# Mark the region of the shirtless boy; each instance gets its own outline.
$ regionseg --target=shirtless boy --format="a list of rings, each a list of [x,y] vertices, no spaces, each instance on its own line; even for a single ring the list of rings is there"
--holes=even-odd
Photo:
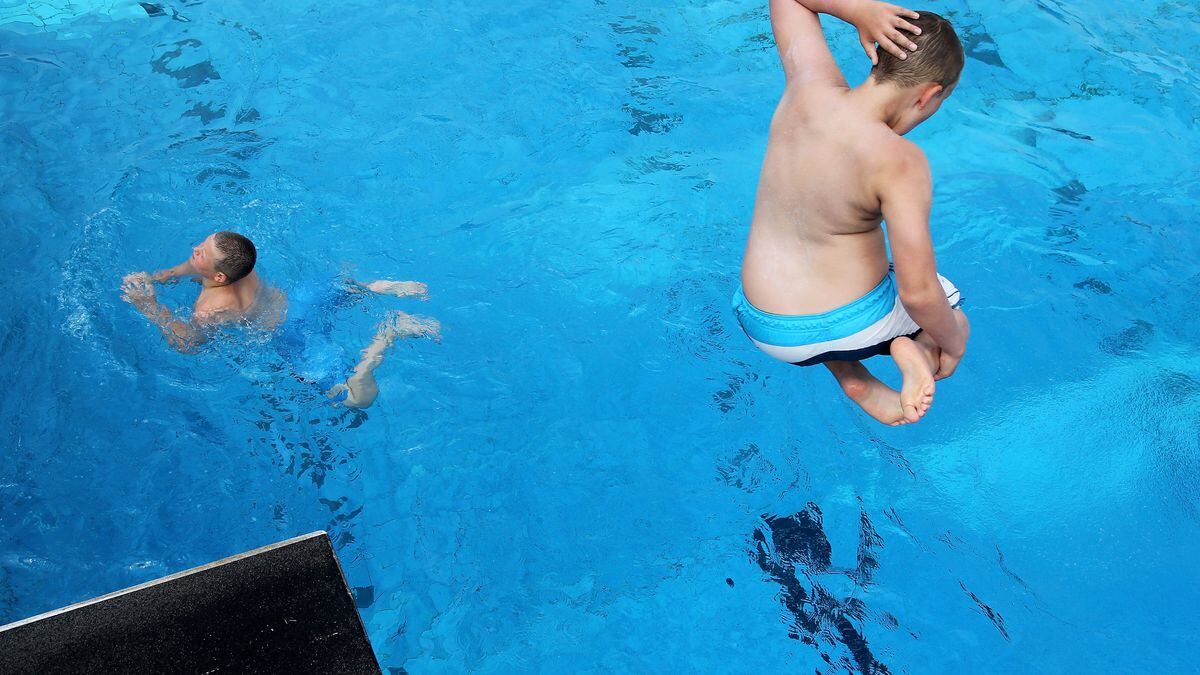
[[[372,372],[382,363],[384,351],[398,338],[425,336],[438,339],[439,324],[436,320],[416,317],[397,311],[388,314],[352,372],[344,381],[336,358],[341,352],[328,343],[328,328],[333,324],[329,314],[347,299],[368,291],[385,295],[426,297],[426,286],[421,283],[382,280],[364,283],[347,280],[322,280],[310,288],[297,289],[289,306],[287,296],[263,283],[254,269],[257,250],[249,238],[224,230],[210,235],[194,247],[188,260],[176,266],[153,274],[138,272],[123,277],[123,298],[149,318],[162,332],[172,346],[181,351],[192,351],[202,343],[210,330],[223,324],[241,323],[277,331],[277,346],[291,361],[298,378],[318,383],[328,395],[348,407],[363,408],[370,406],[378,395],[378,387]],[[191,277],[202,285],[189,322],[180,319],[157,301],[153,283],[173,283],[184,277]]]
[[[849,398],[880,422],[894,426],[917,421],[931,409],[936,381],[951,376],[964,355],[969,329],[957,288],[937,272],[928,223],[932,194],[929,165],[920,148],[902,136],[933,115],[954,89],[964,62],[963,49],[951,25],[943,17],[870,0],[770,0],[771,23],[787,83],[772,120],[734,311],[745,332],[760,349],[779,360],[803,366],[825,364]],[[851,89],[827,47],[817,13],[828,13],[854,25],[873,67],[866,81]],[[900,393],[890,388],[864,368],[861,359],[890,353],[904,376]],[[894,269],[890,267],[881,220],[886,222]]]

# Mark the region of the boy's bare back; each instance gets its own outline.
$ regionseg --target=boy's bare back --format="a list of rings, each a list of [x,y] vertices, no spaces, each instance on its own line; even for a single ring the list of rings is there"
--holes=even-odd
[[[773,116],[742,271],[742,281],[747,298],[762,310],[780,314],[816,314],[848,303],[873,288],[889,270],[878,185],[890,166],[884,159],[920,151],[879,121],[867,118],[849,101],[850,87],[811,84],[787,88]]]

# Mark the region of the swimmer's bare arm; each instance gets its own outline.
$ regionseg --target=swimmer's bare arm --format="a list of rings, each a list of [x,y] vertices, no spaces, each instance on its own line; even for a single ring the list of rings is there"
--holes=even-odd
[[[928,162],[919,148],[910,142],[901,140],[894,147],[884,148],[891,153],[884,161],[884,166],[878,175],[881,206],[891,248],[900,298],[909,315],[947,355],[956,360],[962,357],[966,347],[966,337],[954,315],[937,275],[936,262],[928,223],[932,198],[932,183]]]
[[[860,44],[874,65],[877,61],[876,43],[899,58],[907,57],[905,49],[915,50],[916,46],[900,29],[919,34],[919,30],[904,18],[919,18],[918,13],[899,6],[873,0],[770,0],[771,23],[780,57],[789,82],[815,82],[844,87],[848,86],[827,45],[817,14],[822,13],[829,14],[855,26],[858,30]]]
[[[159,283],[173,283],[181,277],[198,275],[195,269],[191,264],[189,260],[168,269],[161,270],[149,276],[150,280]]]
[[[845,87],[847,83],[827,45],[817,14],[820,10],[830,12],[826,6],[836,4],[828,0],[770,0],[769,5],[772,29],[780,59],[788,82],[802,84],[817,83]]]
[[[124,278],[122,286],[123,295],[122,299],[132,304],[158,327],[171,346],[181,352],[192,352],[207,338],[201,328],[211,321],[211,317],[198,311],[193,322],[182,321],[175,317],[171,310],[158,302],[151,281],[151,277],[144,272],[129,274]]]

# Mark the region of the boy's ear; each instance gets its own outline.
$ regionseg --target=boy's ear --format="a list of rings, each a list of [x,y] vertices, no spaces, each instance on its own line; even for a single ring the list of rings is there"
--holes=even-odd
[[[221,272],[216,272],[214,275],[213,280],[219,284],[224,284],[228,282],[228,278],[226,274]]]
[[[936,96],[945,89],[941,84],[930,83],[922,93],[918,99],[919,107],[922,109]]]

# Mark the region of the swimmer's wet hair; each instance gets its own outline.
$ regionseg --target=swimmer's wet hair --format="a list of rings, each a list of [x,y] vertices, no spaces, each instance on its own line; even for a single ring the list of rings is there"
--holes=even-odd
[[[917,10],[919,19],[905,19],[922,31],[919,36],[902,30],[902,34],[918,45],[916,52],[909,51],[906,59],[900,59],[883,49],[878,49],[878,63],[870,71],[878,83],[891,82],[902,88],[931,82],[939,84],[947,89],[958,81],[964,62],[964,49],[952,25],[944,18],[933,12]]]
[[[215,234],[214,243],[222,257],[214,265],[215,270],[225,274],[229,283],[233,283],[247,276],[254,268],[256,261],[256,249],[253,243],[246,237],[237,233],[229,231],[222,231]]]

